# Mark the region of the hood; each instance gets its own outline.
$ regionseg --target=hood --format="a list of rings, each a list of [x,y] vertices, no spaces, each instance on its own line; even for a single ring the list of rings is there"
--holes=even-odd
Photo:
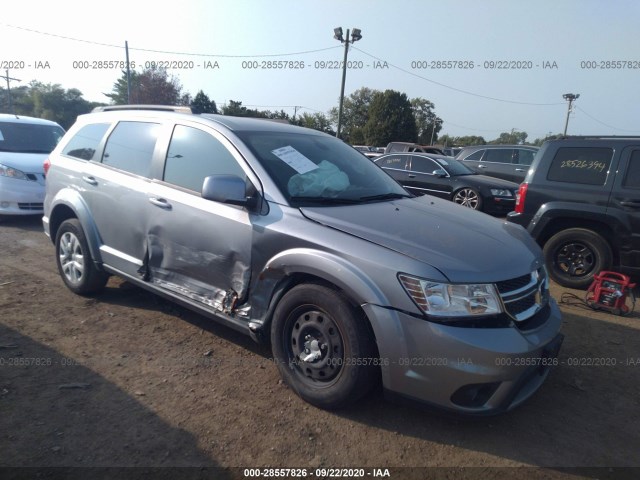
[[[438,269],[452,282],[475,282],[488,283],[517,277],[526,274],[543,265],[541,251],[527,232],[522,227],[458,205],[448,201],[428,196],[383,202],[331,207],[300,208],[302,214],[313,221],[355,236],[400,253]]]
[[[44,169],[43,164],[45,160],[50,154],[44,153],[31,153],[9,152],[4,152],[0,151],[0,164],[14,168],[22,171],[25,173],[29,173],[44,174]]]

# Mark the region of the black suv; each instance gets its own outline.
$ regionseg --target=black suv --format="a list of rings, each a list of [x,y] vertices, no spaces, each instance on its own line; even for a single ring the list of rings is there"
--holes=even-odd
[[[584,288],[590,285],[594,274],[613,267],[631,274],[640,274],[640,137],[566,137],[545,143],[536,156],[527,175],[518,192],[515,211],[508,214],[507,220],[524,226],[543,248],[548,271],[554,280],[565,287]]]

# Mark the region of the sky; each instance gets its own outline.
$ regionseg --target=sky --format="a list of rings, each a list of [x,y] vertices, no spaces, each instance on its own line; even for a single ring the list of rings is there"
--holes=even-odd
[[[477,135],[489,140],[511,130],[528,132],[528,141],[564,131],[568,104],[562,94],[579,94],[570,116],[567,134],[640,135],[640,2],[633,0],[540,0],[533,2],[504,0],[184,0],[177,3],[111,0],[106,3],[33,0],[3,4],[0,20],[0,76],[8,70],[12,89],[34,80],[79,89],[87,100],[106,103],[126,58],[124,45],[128,42],[130,59],[138,71],[154,62],[168,67],[168,72],[178,78],[184,91],[194,96],[200,89],[220,106],[233,99],[250,108],[302,113],[326,112],[339,103],[344,45],[333,38],[334,28],[360,29],[363,38],[349,46],[345,96],[362,87],[380,90],[390,89],[434,102],[436,115],[444,121],[441,133],[454,136]]]

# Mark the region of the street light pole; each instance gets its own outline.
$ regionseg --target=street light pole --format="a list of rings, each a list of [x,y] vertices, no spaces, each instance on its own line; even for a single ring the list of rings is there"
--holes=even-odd
[[[340,138],[344,97],[348,52],[348,48],[349,44],[362,39],[361,30],[354,28],[350,38],[350,30],[346,29],[346,40],[343,36],[341,27],[334,28],[334,39],[338,40],[345,44],[344,52],[343,67],[340,98],[339,103],[338,121],[336,137]]]
[[[577,94],[567,93],[568,94],[563,94],[563,98],[569,102],[568,107],[565,125],[564,132],[563,136],[566,136],[567,132],[568,124],[569,120],[569,116],[571,112],[572,108],[572,102],[578,99],[580,95],[581,94]]]

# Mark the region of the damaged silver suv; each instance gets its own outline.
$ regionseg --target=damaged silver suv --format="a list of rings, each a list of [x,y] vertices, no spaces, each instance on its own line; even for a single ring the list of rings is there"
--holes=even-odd
[[[530,397],[542,384],[556,361],[562,338],[560,313],[548,290],[548,279],[540,249],[523,228],[435,197],[413,197],[382,170],[341,140],[319,132],[267,120],[166,111],[159,107],[127,107],[81,115],[45,163],[47,171],[44,229],[55,244],[55,255],[61,277],[68,288],[81,295],[94,294],[104,287],[110,275],[116,275],[272,345],[273,359],[286,383],[307,401],[322,408],[336,408],[357,400],[381,380],[386,393],[467,414],[491,414],[511,409]]]

